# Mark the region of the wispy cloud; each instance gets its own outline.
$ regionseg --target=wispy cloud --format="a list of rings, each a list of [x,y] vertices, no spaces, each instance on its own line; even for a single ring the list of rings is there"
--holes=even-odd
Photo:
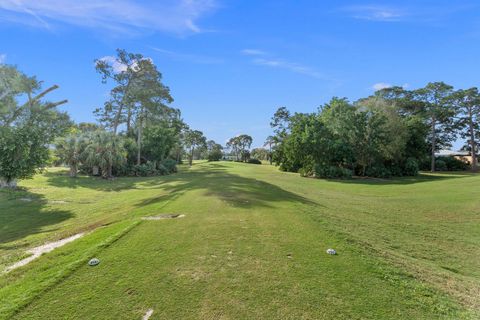
[[[383,6],[377,5],[358,5],[354,6],[349,6],[341,8],[341,11],[345,12],[354,18],[358,19],[375,21],[392,22],[401,21],[409,15],[409,12],[405,9],[394,7]]]
[[[7,55],[5,54],[0,54],[0,64],[1,64],[5,63]]]
[[[241,50],[241,53],[245,55],[254,56],[262,56],[267,54],[266,52],[261,50],[255,49],[245,49]]]
[[[393,85],[389,83],[380,82],[378,83],[374,83],[376,84],[372,85],[372,90],[373,88],[376,92],[377,91],[382,89],[391,88]],[[408,83],[404,83],[404,84],[400,86],[405,89],[406,89],[410,87],[410,84]]]
[[[375,83],[372,87],[375,91],[379,90],[392,87],[393,86],[389,83],[379,82],[380,83]]]
[[[251,56],[252,60],[250,61],[254,64],[274,68],[284,69],[296,73],[320,79],[325,77],[324,75],[312,68],[301,64],[296,62],[289,61],[281,58],[274,57],[267,52],[262,50],[254,49],[245,49],[241,50],[242,55]]]
[[[309,67],[294,62],[290,62],[282,59],[272,59],[258,58],[253,60],[253,63],[260,65],[276,68],[285,69],[292,72],[301,74],[320,79],[320,78],[324,78],[322,74]]]
[[[455,15],[459,15],[472,10],[478,10],[480,5],[474,2],[466,3],[451,1],[443,2],[437,1],[427,5],[419,3],[411,4],[385,5],[373,4],[355,5],[340,7],[337,11],[342,12],[352,18],[362,20],[382,22],[418,22],[430,24],[435,26]]]
[[[152,47],[152,49],[161,54],[171,59],[175,60],[188,62],[202,64],[219,64],[224,62],[224,60],[219,58],[205,56],[192,54],[182,53],[172,51],[159,48]]]
[[[52,29],[56,24],[61,23],[118,32],[135,32],[141,30],[149,30],[181,34],[202,32],[204,30],[196,23],[199,19],[216,8],[216,0],[171,0],[144,2],[132,0],[1,0],[0,4],[0,16],[4,23],[18,23],[48,29]]]

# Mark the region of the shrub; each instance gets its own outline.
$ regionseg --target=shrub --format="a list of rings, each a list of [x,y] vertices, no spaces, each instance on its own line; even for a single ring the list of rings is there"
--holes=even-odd
[[[300,176],[305,177],[309,177],[314,176],[314,163],[312,162],[308,162],[310,163],[306,164],[301,168],[298,171],[300,175]]]
[[[314,173],[312,169],[301,167],[303,168],[300,168],[298,172],[299,172],[300,176],[305,177],[309,177],[313,176]]]
[[[261,161],[257,159],[251,158],[252,159],[248,159],[247,163],[254,164],[262,164],[262,163]]]
[[[366,175],[370,177],[385,178],[389,178],[392,176],[392,172],[382,164],[378,164],[367,168],[366,173]]]
[[[207,160],[210,161],[217,161],[221,160],[221,159],[223,155],[221,151],[219,150],[214,150],[210,152],[209,152],[207,156]]]
[[[147,162],[147,163],[133,166],[133,175],[138,176],[146,177],[147,176],[153,176],[157,174],[158,173],[156,168],[155,167],[154,163],[150,162]]]
[[[172,159],[168,158],[168,159],[163,160],[160,165],[165,167],[167,173],[165,174],[169,174],[177,172],[176,161]]]
[[[443,160],[436,160],[435,167],[436,171],[447,171],[447,169],[448,169],[445,161]]]
[[[157,169],[156,171],[157,175],[168,175],[170,173],[166,166],[162,164],[159,164]]]
[[[346,168],[334,166],[329,166],[319,165],[317,164],[314,169],[316,178],[317,177],[324,178],[351,178],[352,176],[352,171]]]
[[[399,177],[403,176],[405,172],[404,171],[399,165],[395,164],[396,165],[387,166],[388,170],[390,170],[390,175],[391,173],[392,177]]]
[[[125,164],[118,165],[113,168],[113,174],[116,176],[124,176],[133,175],[134,169],[133,170],[134,165],[129,165],[131,164],[123,163]],[[89,167],[84,169],[83,169],[85,173],[92,174],[93,174],[93,168]]]
[[[418,161],[414,158],[408,158],[406,161],[404,170],[404,174],[408,176],[414,176],[418,175],[419,170],[419,166]]]
[[[454,157],[442,157],[442,159],[445,163],[448,171],[463,171],[468,169],[468,163],[465,162],[458,159]]]

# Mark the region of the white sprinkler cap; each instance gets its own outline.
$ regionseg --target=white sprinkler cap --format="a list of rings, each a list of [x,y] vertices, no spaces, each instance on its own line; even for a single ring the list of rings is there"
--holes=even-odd
[[[99,264],[100,262],[100,260],[96,258],[94,258],[92,259],[88,262],[89,267],[90,266],[95,266]]]

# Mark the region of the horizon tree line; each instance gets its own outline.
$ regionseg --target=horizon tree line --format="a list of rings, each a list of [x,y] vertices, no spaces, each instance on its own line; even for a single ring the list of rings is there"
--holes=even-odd
[[[351,103],[345,98],[334,98],[313,113],[298,113],[292,114],[284,107],[279,108],[272,117],[271,125],[275,135],[267,140],[272,149],[272,159],[282,170],[298,172],[305,176],[336,177],[349,176],[353,174],[385,177],[404,175],[415,175],[419,168],[425,168],[428,160],[430,171],[435,172],[437,161],[442,161],[442,169],[445,161],[436,159],[435,155],[438,150],[451,146],[452,142],[459,136],[468,140],[464,148],[470,151],[472,158],[471,171],[478,171],[477,163],[480,111],[480,96],[477,88],[458,90],[442,82],[433,82],[420,89],[408,90],[397,86],[376,91],[374,95]],[[454,159],[449,159],[449,163],[456,168],[462,168],[464,164]]]

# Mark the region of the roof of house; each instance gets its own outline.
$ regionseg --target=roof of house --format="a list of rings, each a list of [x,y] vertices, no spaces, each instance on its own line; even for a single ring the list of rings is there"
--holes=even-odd
[[[444,149],[443,150],[439,150],[436,154],[435,152],[435,156],[443,157],[454,156],[469,156],[471,152],[467,151],[456,151]]]

